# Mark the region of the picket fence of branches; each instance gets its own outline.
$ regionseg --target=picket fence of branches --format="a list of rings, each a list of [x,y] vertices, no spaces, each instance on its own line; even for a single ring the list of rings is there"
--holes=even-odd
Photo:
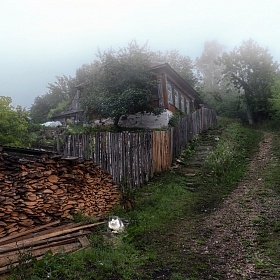
[[[99,165],[111,175],[116,183],[122,187],[123,191],[140,186],[149,181],[155,173],[161,172],[167,170],[175,159],[179,157],[183,149],[186,149],[189,141],[202,132],[216,125],[216,115],[214,110],[207,108],[202,108],[181,119],[176,126],[165,130],[142,131],[138,132],[97,132],[91,135],[87,134],[63,135],[58,139],[64,157],[75,157],[92,160]]]

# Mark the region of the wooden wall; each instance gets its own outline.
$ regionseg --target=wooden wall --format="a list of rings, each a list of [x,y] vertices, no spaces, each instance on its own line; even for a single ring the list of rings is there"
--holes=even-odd
[[[86,159],[91,159],[105,170],[111,174],[115,182],[125,189],[138,187],[149,181],[153,176],[154,173],[165,171],[170,167],[174,159],[178,157],[187,146],[188,142],[196,135],[216,125],[216,114],[212,109],[202,108],[180,120],[176,127],[161,131],[124,132],[120,133],[106,132],[99,132],[92,135],[74,135],[64,136],[60,141],[63,148],[63,157],[80,157]]]

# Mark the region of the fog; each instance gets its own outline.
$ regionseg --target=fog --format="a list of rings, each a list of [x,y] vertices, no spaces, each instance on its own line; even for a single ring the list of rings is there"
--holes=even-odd
[[[1,64],[0,71],[0,95],[11,96],[13,104],[29,108],[34,101],[35,96],[44,94],[47,90],[47,84],[55,81],[55,76],[68,75],[74,76],[77,68],[94,60],[97,49],[105,50],[111,47],[115,49],[125,46],[134,39],[141,45],[147,42],[151,50],[158,50],[163,51],[177,49],[183,55],[189,56],[193,59],[201,55],[205,40],[216,40],[220,43],[226,45],[228,50],[240,45],[242,41],[251,38],[258,43],[261,47],[268,48],[275,60],[280,61],[280,19],[279,14],[280,2],[275,0],[266,1],[258,0],[237,0],[233,1],[221,0],[132,0],[101,0],[1,0],[0,23],[1,44],[0,49]]]

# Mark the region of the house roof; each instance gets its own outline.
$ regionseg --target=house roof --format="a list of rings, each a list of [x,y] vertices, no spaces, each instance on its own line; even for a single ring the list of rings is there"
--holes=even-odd
[[[198,92],[184,79],[167,63],[159,62],[154,62],[152,63],[151,64],[151,71],[158,72],[163,72],[167,73],[176,80],[181,87],[187,89],[187,92],[190,93],[193,98],[199,103],[203,103],[201,100]]]
[[[72,100],[70,106],[69,104],[68,110],[64,111],[59,114],[56,115],[52,117],[52,119],[56,119],[56,118],[72,116],[72,115],[77,114],[81,112],[83,112],[83,108],[82,110],[79,100],[80,101],[79,93],[77,92],[76,92]],[[85,83],[83,83],[76,86],[77,90],[81,89],[84,87]]]
[[[78,94],[76,93],[72,100],[72,101],[68,109],[68,110],[61,112],[61,113],[54,116],[50,119],[55,119],[65,117],[69,117],[79,113],[83,112],[83,110],[80,105],[79,98]]]
[[[83,110],[81,109],[79,110],[68,110],[64,111],[59,114],[55,115],[52,117],[51,118],[51,119],[55,119],[60,117],[64,117],[71,116],[75,114],[83,112]]]

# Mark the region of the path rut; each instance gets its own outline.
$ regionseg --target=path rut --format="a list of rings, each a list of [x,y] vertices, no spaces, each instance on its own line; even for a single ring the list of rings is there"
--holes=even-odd
[[[278,215],[279,217],[280,202],[279,197],[271,190],[264,187],[264,181],[262,175],[272,156],[271,150],[273,135],[269,133],[264,133],[264,139],[259,146],[259,152],[252,158],[247,174],[234,191],[223,203],[217,210],[206,216],[200,225],[201,238],[205,240],[204,244],[194,243],[190,249],[209,257],[209,261],[213,260],[213,255],[215,260],[211,265],[215,271],[219,271],[222,279],[280,279],[280,274],[278,277],[267,268],[270,267],[270,260],[261,253],[256,245],[258,241],[257,234],[258,222],[264,219],[269,219]],[[256,269],[257,264],[261,262],[263,269]],[[213,279],[210,274],[207,279]]]

